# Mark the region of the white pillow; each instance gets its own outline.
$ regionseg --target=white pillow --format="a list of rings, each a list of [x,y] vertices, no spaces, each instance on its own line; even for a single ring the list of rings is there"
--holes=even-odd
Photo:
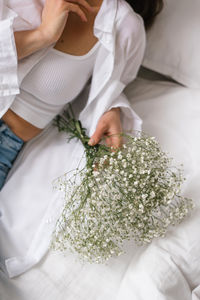
[[[145,67],[170,77],[182,84],[188,87],[195,88],[200,88],[200,11],[200,0],[164,0],[164,7],[162,11],[158,16],[154,24],[147,34],[147,46],[144,58],[143,65]]]

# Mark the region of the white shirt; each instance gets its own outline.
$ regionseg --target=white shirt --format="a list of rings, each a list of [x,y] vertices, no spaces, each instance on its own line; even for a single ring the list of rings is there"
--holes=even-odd
[[[10,108],[13,111],[22,118],[37,127],[42,129],[51,122],[54,117],[60,112],[66,103],[70,102],[80,94],[92,74],[100,42],[98,40],[93,47],[85,55],[77,56],[62,52],[52,48],[48,51],[47,55],[40,60],[25,77],[22,82],[20,88],[20,94],[16,96]]]
[[[113,107],[121,107],[122,114],[122,125],[125,130],[141,130],[142,121],[131,107],[127,98],[123,92],[123,90],[127,84],[135,79],[143,58],[146,44],[146,36],[142,18],[132,10],[131,6],[125,0],[104,0],[98,13],[95,19],[93,33],[100,40],[101,44],[100,50],[95,64],[89,94],[86,105],[78,117],[88,131],[87,133],[90,137],[95,130],[98,121],[102,114]],[[0,49],[0,82],[1,86],[0,91],[0,117],[7,111],[19,90],[20,85],[23,79],[37,62],[45,56],[54,45],[39,51],[19,61],[17,66],[16,48],[14,40],[12,27],[14,23],[14,31],[32,29],[38,26],[41,20],[41,6],[35,4],[38,0],[24,2],[22,7],[19,0],[13,0],[7,1],[11,9],[4,5],[4,1],[0,0],[0,13],[2,10],[2,19],[0,29],[1,42]],[[129,123],[129,128],[124,128],[126,119],[132,120]]]
[[[94,22],[94,35],[99,39],[101,44],[96,60],[91,81],[86,86],[86,104],[80,113],[79,117],[89,136],[94,132],[98,120],[103,113],[113,107],[120,107],[122,112],[122,125],[124,130],[135,129],[141,130],[142,121],[135,113],[123,91],[126,85],[135,79],[143,59],[146,42],[144,25],[141,17],[136,14],[125,0],[104,0]],[[36,191],[31,191],[31,186],[18,190],[17,197],[13,197],[12,188],[3,189],[0,204],[0,210],[4,212],[1,218],[0,235],[7,242],[0,244],[0,262],[11,278],[27,270],[39,262],[47,250],[53,227],[47,227],[45,219],[54,214],[58,200],[52,199],[52,191],[46,192],[49,196],[44,197],[49,201],[40,198],[37,203],[37,209],[41,215],[33,209]],[[16,11],[19,15],[15,20],[14,26],[15,30],[19,30],[35,28],[40,23],[41,5],[34,6],[35,1],[24,1],[21,8],[21,0],[7,0],[12,10],[8,10],[5,6],[2,14],[2,0],[0,0],[0,15],[2,19],[0,23],[0,82],[1,86],[0,93],[0,117],[6,112],[14,100],[15,96],[19,91],[20,85],[23,79],[38,62],[46,55],[53,45],[19,61],[18,66],[12,28],[13,20]],[[28,214],[21,210],[28,201],[30,208]],[[33,165],[32,169],[36,172],[35,179],[37,183],[37,170],[39,166]],[[76,154],[77,153],[69,143],[66,148]],[[78,96],[75,101],[84,100]],[[42,148],[36,155],[42,155]],[[45,155],[41,157],[42,162],[46,159]],[[70,165],[73,160],[69,160]],[[28,180],[27,176],[23,180]],[[41,205],[46,206],[41,209]],[[44,210],[46,215],[42,215]]]

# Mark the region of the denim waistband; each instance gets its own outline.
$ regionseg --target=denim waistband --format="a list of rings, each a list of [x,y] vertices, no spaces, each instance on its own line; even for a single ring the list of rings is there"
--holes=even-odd
[[[3,133],[9,136],[13,139],[20,143],[20,144],[24,144],[24,141],[16,135],[15,134],[9,127],[1,118],[0,121],[0,133]]]

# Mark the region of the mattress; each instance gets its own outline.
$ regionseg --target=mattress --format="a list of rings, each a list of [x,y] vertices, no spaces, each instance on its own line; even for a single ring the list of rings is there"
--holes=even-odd
[[[199,187],[200,177],[200,90],[189,89],[158,75],[152,77],[140,73],[138,78],[126,87],[125,92],[137,114],[143,119],[143,130],[147,133],[156,137],[165,151],[174,158],[176,163],[183,163],[184,168],[185,182],[182,188],[182,195],[193,199],[196,205],[196,210],[180,224],[176,227],[170,226],[166,237],[155,239],[147,246],[138,247],[131,242],[125,244],[126,253],[116,259],[112,258],[106,265],[82,264],[70,253],[63,254],[50,251],[45,252],[40,260],[35,262],[33,267],[21,275],[10,279],[4,271],[0,270],[0,300],[56,300],[130,300],[196,300],[200,299],[200,236],[199,232],[200,224],[200,191]],[[26,219],[26,215],[31,212],[35,223],[43,218],[49,205],[55,205],[55,211],[59,209],[59,194],[57,200],[51,203],[52,192],[51,187],[52,180],[65,172],[65,161],[74,150],[72,166],[77,163],[78,155],[75,150],[80,148],[76,141],[69,147],[64,133],[58,133],[56,128],[51,125],[39,136],[28,143],[18,158],[8,179],[6,187],[2,193],[2,202],[7,201],[7,208],[14,214],[20,216],[14,225],[10,220],[10,227],[19,235],[20,231],[25,230],[27,235],[27,246],[31,235],[33,222]],[[6,229],[2,233],[4,245],[0,244],[1,261],[7,256],[11,258],[16,253],[20,254],[20,249],[17,249],[17,241],[9,240],[9,235]]]

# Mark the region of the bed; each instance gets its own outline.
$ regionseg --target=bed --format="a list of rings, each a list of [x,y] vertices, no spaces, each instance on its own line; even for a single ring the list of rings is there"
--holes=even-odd
[[[195,200],[196,210],[178,226],[170,228],[166,237],[161,239],[155,239],[149,246],[137,247],[132,243],[125,244],[126,253],[117,259],[111,259],[108,265],[84,265],[75,260],[72,254],[64,255],[50,251],[44,255],[43,259],[31,269],[18,277],[10,279],[1,271],[0,296],[1,300],[63,299],[111,300],[134,299],[138,300],[153,299],[195,300],[200,299],[200,237],[199,233],[200,221],[199,187],[200,173],[199,167],[200,161],[199,153],[200,149],[200,123],[199,119],[200,111],[200,90],[187,88],[159,76],[155,72],[153,76],[143,70],[135,81],[127,86],[125,91],[134,108],[144,121],[143,130],[156,137],[160,142],[164,150],[174,157],[177,163],[184,163],[186,181],[183,187],[183,194]],[[58,135],[56,128],[49,127],[42,136],[38,137],[25,148],[16,163],[7,185],[15,187],[23,180],[23,185],[26,181],[25,172],[29,169],[30,175],[29,179],[38,177],[32,184],[34,190],[34,185],[37,186],[43,177],[43,183],[35,192],[36,202],[39,194],[44,195],[45,185],[52,180],[52,170],[57,170],[58,175],[62,174],[64,167],[58,164],[59,154],[64,153],[66,146],[66,137],[63,133]],[[28,147],[31,154],[26,156]],[[15,201],[13,196],[13,206]]]
[[[21,216],[21,211],[25,211],[23,219],[14,224],[9,220],[7,228],[16,235],[16,239],[10,239],[8,230],[1,230],[0,261],[8,259],[8,266],[17,267],[17,263],[13,258],[14,254],[20,257],[21,253],[17,246],[20,239],[20,233],[23,229],[24,235],[22,240],[25,250],[32,240],[32,248],[28,251],[33,257],[32,266],[27,267],[25,261],[17,262],[24,265],[24,273],[17,277],[9,278],[5,271],[5,267],[1,263],[0,278],[0,300],[87,300],[200,300],[200,191],[199,187],[200,177],[200,96],[199,51],[200,47],[199,42],[194,36],[200,23],[197,12],[200,7],[198,1],[193,0],[190,8],[187,0],[180,0],[175,1],[167,0],[165,9],[157,21],[157,27],[153,28],[148,37],[149,42],[143,64],[136,80],[128,85],[124,91],[138,115],[143,119],[143,130],[158,139],[162,147],[178,164],[183,163],[185,179],[181,194],[194,200],[196,206],[195,210],[176,227],[170,226],[166,237],[157,239],[147,246],[137,247],[133,242],[125,243],[126,253],[115,259],[111,259],[107,265],[83,264],[76,260],[71,253],[62,254],[51,251],[44,252],[45,246],[42,242],[37,245],[37,238],[33,236],[32,220],[27,220],[25,209],[32,213],[32,218],[35,224],[42,218],[46,227],[46,233],[51,232],[51,218],[47,218],[46,207],[54,207],[58,213],[61,206],[59,194],[55,194],[51,202],[52,187],[51,181],[66,171],[64,161],[68,158],[68,154],[73,155],[71,166],[75,166],[78,161],[80,153],[76,141],[72,141],[71,146],[67,145],[65,133],[58,133],[51,123],[43,133],[26,144],[16,161],[1,195],[1,201],[17,215]],[[181,14],[179,21],[187,25],[189,21],[186,16],[190,15],[191,6],[194,12],[192,34],[188,36],[188,40],[183,39],[179,42],[183,28],[178,25],[179,31],[175,32],[173,13],[170,13],[172,23],[169,19],[169,12],[179,11],[181,6]],[[193,41],[192,53],[195,63],[185,62],[183,58],[191,58],[191,47]],[[171,40],[167,34],[167,30],[171,33],[174,29],[174,34]],[[174,48],[174,39],[177,39],[177,44]],[[184,56],[179,55],[184,49]],[[155,49],[159,49],[160,57]],[[32,200],[27,204],[28,198]],[[40,210],[36,210],[39,204]]]

